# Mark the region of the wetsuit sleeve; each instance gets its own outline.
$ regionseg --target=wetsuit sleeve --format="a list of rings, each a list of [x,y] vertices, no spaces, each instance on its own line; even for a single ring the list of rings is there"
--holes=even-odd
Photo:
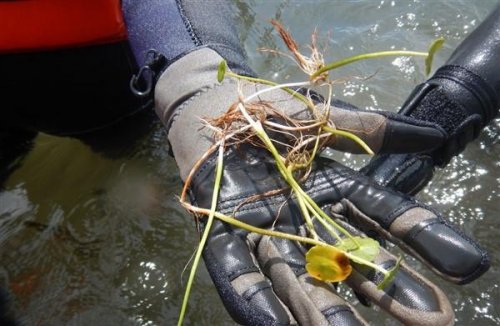
[[[232,70],[246,75],[253,74],[250,68],[246,65],[245,54],[232,19],[231,5],[222,1],[202,1],[164,0],[123,0],[122,6],[131,45],[139,66],[143,66],[148,63],[148,51],[154,50],[166,58],[166,65],[163,69],[188,53],[203,47],[210,48],[227,60],[229,65]]]

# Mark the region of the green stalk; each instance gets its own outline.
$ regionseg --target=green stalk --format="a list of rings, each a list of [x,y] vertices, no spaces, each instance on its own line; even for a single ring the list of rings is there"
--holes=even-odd
[[[324,212],[321,209],[299,185],[291,173],[286,167],[284,163],[284,160],[280,155],[259,121],[255,122],[246,111],[242,103],[240,103],[239,106],[240,110],[252,127],[258,136],[275,159],[278,169],[287,183],[290,185],[297,197],[303,199],[322,217],[328,221],[337,229],[357,244],[357,242],[353,236],[345,229],[335,222]],[[307,214],[304,216],[308,225],[312,225],[312,221],[307,221],[307,219],[311,217]],[[339,241],[343,241],[338,235],[337,236]]]
[[[395,50],[393,51],[384,51],[362,54],[353,56],[336,61],[326,65],[319,69],[313,74],[311,75],[310,79],[314,80],[320,75],[330,70],[335,69],[340,67],[357,61],[369,59],[385,57],[390,56],[418,56],[427,58],[428,54],[427,52],[408,51],[400,50]]]
[[[288,240],[295,241],[312,245],[317,245],[321,246],[332,247],[339,250],[339,248],[321,241],[288,233],[259,228],[243,222],[233,217],[228,216],[218,212],[215,212],[215,217],[218,219],[234,226],[245,230],[251,232],[267,236],[276,237]],[[383,273],[385,277],[389,272],[385,269],[367,260],[363,259],[351,254],[345,250],[341,250],[349,259],[372,268]]]
[[[347,251],[343,251],[346,256],[351,260],[366,266],[378,271],[384,274],[384,278],[388,277],[390,273],[391,272],[370,261],[363,259],[351,254]]]
[[[223,158],[224,142],[221,142],[219,149],[218,158],[216,168],[216,174],[212,198],[211,207],[206,225],[202,237],[198,246],[189,277],[184,295],[182,306],[177,325],[179,326],[182,325],[187,306],[189,299],[191,289],[199,262],[209,234],[216,213],[216,209],[220,187],[222,175],[223,165]]]
[[[285,166],[282,158],[279,154],[269,138],[267,134],[262,128],[260,134],[260,136],[258,131],[256,130],[259,136],[266,146],[273,156],[277,164],[278,169],[286,181],[291,187],[294,192],[298,198],[304,199],[309,206],[312,207],[311,211],[316,212],[323,218],[331,223],[338,230],[349,238],[353,240],[354,243],[357,243],[353,236],[345,229],[330,218],[299,185],[291,173],[287,170]],[[337,234],[336,236],[339,241],[343,241]]]
[[[321,217],[319,213],[309,204],[311,203],[306,202],[306,205],[309,210],[313,212],[313,214],[317,219],[323,226],[332,237],[336,238],[336,239],[338,243],[342,243],[344,241],[343,240],[336,231],[332,229],[332,226],[335,227],[338,225],[332,224],[333,223],[329,224],[325,221],[325,219]]]
[[[270,236],[303,243],[311,245],[316,245],[329,247],[333,247],[338,250],[340,250],[350,259],[356,262],[370,267],[382,273],[386,276],[391,272],[369,261],[351,254],[344,250],[319,240],[283,232],[260,228],[246,223],[233,217],[214,211],[214,217],[222,221],[249,232],[260,234],[266,236]],[[213,211],[206,209],[192,206],[187,204],[188,209],[199,214],[209,215]]]
[[[351,139],[364,149],[369,155],[374,155],[374,153],[368,145],[360,138],[356,135],[352,133],[327,126],[323,126],[322,129],[335,135],[337,135],[345,137]]]
[[[355,238],[344,228],[337,223],[326,214],[316,203],[303,189],[299,187],[299,190],[306,201],[307,204],[311,206],[313,210],[319,214],[322,218],[326,220],[333,226],[338,230],[349,238],[359,247],[359,245]],[[343,240],[337,235],[335,236],[342,242]]]
[[[222,221],[247,231],[267,236],[282,238],[287,240],[296,241],[312,245],[316,245],[331,246],[321,241],[288,233],[278,231],[274,231],[269,229],[265,229],[254,226],[241,221],[231,216],[226,215],[222,213],[215,211],[214,213],[214,217]],[[189,203],[183,202],[183,206],[189,210],[196,213],[204,215],[210,215],[211,210],[190,205]]]
[[[335,247],[319,240],[292,234],[273,230],[260,228],[243,222],[233,217],[222,214],[223,213],[216,212],[215,217],[220,220],[239,228],[243,229],[247,231],[263,235],[268,236],[280,238],[288,240],[295,241],[312,245],[317,245]]]
[[[291,186],[293,191],[297,194],[297,199],[304,218],[309,229],[314,238],[317,238],[317,235],[314,229],[312,221],[305,205],[303,199],[299,194],[297,187],[300,188],[296,182],[290,170],[288,170],[281,155],[280,155],[259,121],[255,122],[250,116],[242,103],[239,103],[239,108],[243,115],[252,127],[254,131],[264,144],[268,150],[273,155],[278,169],[285,180]]]
[[[312,220],[310,216],[309,211],[303,198],[295,192],[297,200],[303,216],[306,222],[307,227],[313,238],[314,239],[319,239],[319,238],[314,228],[314,226]]]

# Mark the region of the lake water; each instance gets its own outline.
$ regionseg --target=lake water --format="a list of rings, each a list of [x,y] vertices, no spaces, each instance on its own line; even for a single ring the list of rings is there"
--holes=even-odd
[[[171,325],[176,321],[183,295],[183,269],[192,254],[198,239],[192,218],[180,208],[176,198],[181,186],[175,163],[168,153],[163,129],[156,123],[138,145],[129,148],[121,158],[113,159],[97,153],[78,140],[39,135],[33,148],[6,182],[0,193],[0,286],[9,288],[15,296],[14,308],[24,325]],[[447,42],[435,59],[435,66],[441,65],[464,37],[484,18],[496,2],[491,0],[415,1],[290,1],[238,0],[234,6],[242,39],[249,54],[251,66],[263,77],[279,81],[304,79],[289,59],[259,53],[256,48],[284,48],[269,24],[270,18],[279,19],[292,33],[299,44],[307,44],[314,29],[319,31],[319,42],[328,61],[359,53],[391,49],[425,50],[434,38],[444,36]],[[433,181],[418,196],[420,200],[439,209],[445,216],[479,241],[491,253],[492,267],[482,278],[464,287],[450,284],[431,274],[417,262],[407,257],[409,263],[442,287],[452,301],[458,325],[500,325],[500,238],[498,232],[500,150],[498,146],[500,123],[498,118],[482,132],[481,136],[446,168],[437,172]],[[414,86],[425,79],[423,61],[418,59],[395,58],[356,63],[333,73],[345,82],[335,87],[335,95],[362,108],[396,111]],[[222,305],[206,271],[202,268],[195,283],[185,325],[234,325]],[[360,305],[348,290],[343,291],[373,325],[396,325],[395,321],[377,309],[369,309]],[[368,157],[337,154],[338,159],[353,167],[361,167]]]

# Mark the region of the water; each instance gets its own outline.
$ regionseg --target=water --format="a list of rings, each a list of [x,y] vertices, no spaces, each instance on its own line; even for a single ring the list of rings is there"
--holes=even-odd
[[[161,125],[154,124],[138,146],[119,159],[111,159],[95,152],[79,141],[43,135],[38,135],[33,149],[6,182],[0,196],[0,286],[9,288],[16,296],[14,305],[22,322],[27,325],[168,325],[175,323],[183,295],[182,272],[198,241],[191,217],[180,208],[176,198],[181,186],[173,159],[169,157]],[[263,77],[276,80],[302,80],[302,76],[287,58],[259,54],[257,48],[283,48],[267,21],[272,18],[280,19],[300,44],[307,44],[315,27],[320,33],[319,44],[327,46],[324,51],[327,61],[363,52],[391,49],[408,49],[425,50],[436,36],[446,36],[446,44],[436,58],[436,66],[443,63],[460,41],[484,18],[496,2],[487,0],[475,1],[274,1],[236,0],[235,14],[239,19],[241,36],[249,53],[251,66]],[[482,278],[467,286],[452,285],[432,275],[417,262],[409,259],[409,263],[442,287],[448,295],[455,309],[457,325],[494,325],[500,323],[500,273],[497,267],[500,262],[500,242],[497,234],[496,215],[498,211],[500,152],[498,144],[500,122],[497,118],[468,149],[446,168],[438,171],[432,183],[418,196],[424,203],[432,205],[478,240],[491,254],[493,268]],[[422,61],[417,59],[386,59],[355,64],[340,70],[334,74],[345,81],[335,89],[335,95],[362,108],[396,111],[413,87],[425,78]],[[196,279],[186,325],[234,325],[225,311],[206,272],[203,268]],[[396,325],[385,313],[355,305],[375,325]],[[338,159],[354,168],[366,163],[366,156],[338,155]],[[352,302],[357,303],[350,292],[346,291]]]

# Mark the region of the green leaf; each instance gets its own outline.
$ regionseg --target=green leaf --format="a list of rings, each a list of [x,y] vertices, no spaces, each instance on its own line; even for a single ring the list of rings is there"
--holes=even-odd
[[[397,261],[395,266],[389,270],[387,274],[385,274],[383,281],[379,284],[377,285],[377,289],[382,290],[392,282],[395,277],[397,272],[399,269],[402,259],[402,257],[399,257]]]
[[[227,68],[227,62],[224,60],[222,60],[219,65],[218,68],[217,79],[219,83],[222,82],[225,76]]]
[[[340,250],[331,246],[324,246],[316,245],[309,250],[306,254],[306,269],[311,276],[319,280],[327,282],[339,282],[345,280],[350,274],[352,270],[348,257]]]
[[[426,56],[425,63],[426,75],[429,75],[431,71],[432,65],[433,60],[435,52],[440,49],[445,41],[444,37],[440,37],[433,41],[429,48],[427,58]]]
[[[364,262],[356,259],[357,258],[369,261],[373,261],[379,253],[380,247],[379,243],[375,240],[371,238],[364,238],[357,236],[350,239],[344,239],[344,241],[336,246],[338,248],[347,252],[352,255],[351,259],[359,263],[364,264]]]

